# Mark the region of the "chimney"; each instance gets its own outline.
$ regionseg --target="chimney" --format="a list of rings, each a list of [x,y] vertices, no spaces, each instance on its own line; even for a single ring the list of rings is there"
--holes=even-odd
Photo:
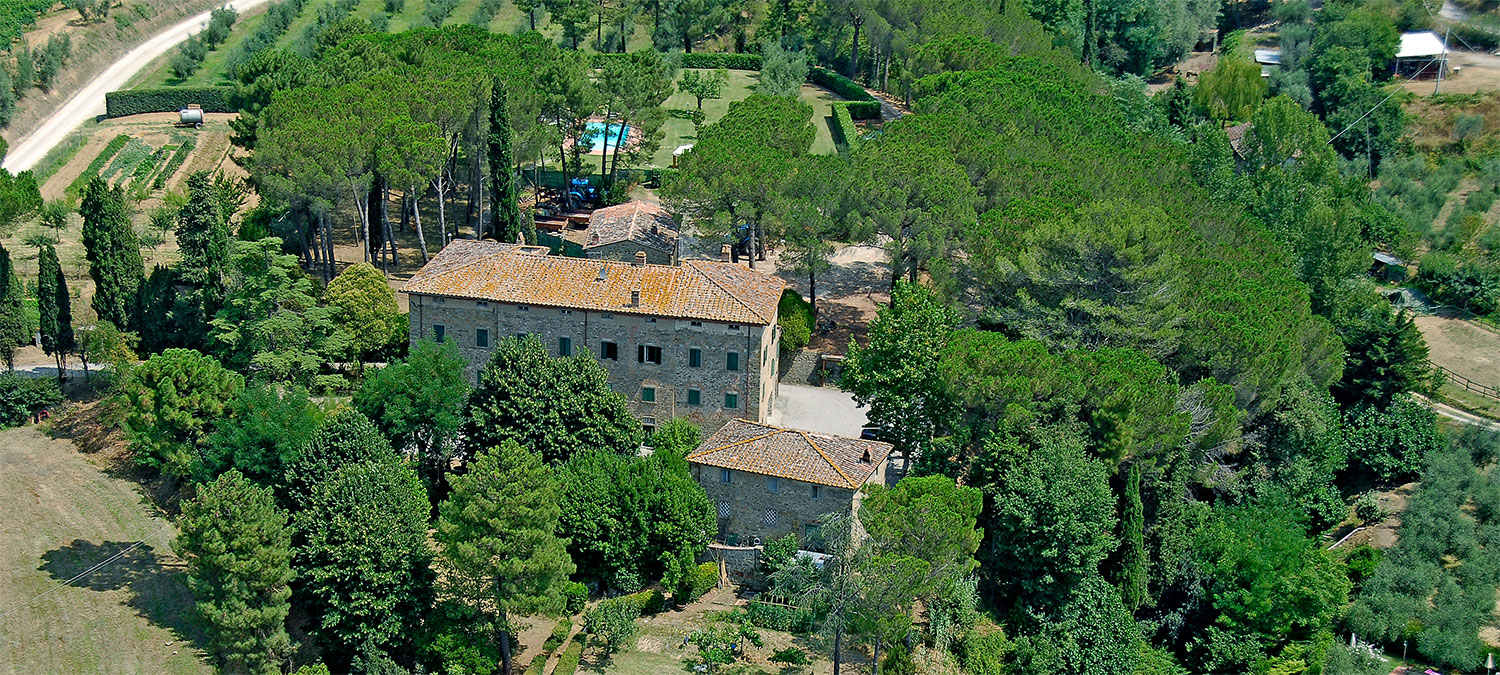
[[[731,257],[732,257],[730,245],[726,243],[721,246],[721,262],[731,262]]]
[[[641,290],[631,290],[631,299],[630,306],[634,307],[638,307],[640,304],[641,294]]]
[[[647,255],[645,251],[637,251],[635,255],[635,265],[639,267],[644,267],[647,263]]]

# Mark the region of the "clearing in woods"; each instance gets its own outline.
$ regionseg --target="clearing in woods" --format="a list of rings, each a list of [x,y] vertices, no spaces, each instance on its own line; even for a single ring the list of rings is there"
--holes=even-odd
[[[212,673],[200,650],[201,634],[190,623],[192,601],[184,583],[182,562],[169,549],[176,530],[154,509],[135,483],[101,467],[103,455],[84,455],[72,441],[48,438],[32,426],[0,431],[0,511],[8,515],[0,524],[0,672],[61,673]],[[117,554],[112,562],[70,584],[63,583]]]

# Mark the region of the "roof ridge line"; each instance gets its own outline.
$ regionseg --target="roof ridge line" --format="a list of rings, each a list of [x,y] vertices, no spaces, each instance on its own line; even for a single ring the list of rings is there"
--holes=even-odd
[[[502,245],[499,249],[485,254],[473,260],[459,264],[457,266],[435,272],[434,276],[452,273],[484,262],[496,256],[510,253],[512,249],[519,246],[512,244],[508,245],[501,242],[494,242]],[[403,288],[417,279],[422,270],[421,269],[403,284]],[[453,240],[457,241],[469,241],[478,243],[486,240]],[[436,260],[438,256],[434,256],[432,260]],[[448,246],[452,245],[451,241]],[[437,254],[441,255],[442,251]]]
[[[784,430],[778,428],[777,430],[743,439],[721,446],[695,452],[683,459],[691,459],[722,450],[728,449],[733,447],[772,436]]]
[[[851,489],[858,489],[858,485],[830,459],[817,443],[813,441],[806,431],[800,430],[794,430],[802,436],[835,471],[849,483]]]
[[[715,261],[710,261],[694,260],[689,262],[693,269],[703,276],[755,316],[765,321],[769,324],[772,319],[762,315],[753,307],[747,302],[732,291],[713,276],[709,274],[699,267],[699,263],[710,263]]]

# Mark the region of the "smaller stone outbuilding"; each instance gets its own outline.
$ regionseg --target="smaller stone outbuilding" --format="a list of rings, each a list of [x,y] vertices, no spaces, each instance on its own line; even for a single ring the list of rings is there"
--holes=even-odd
[[[861,488],[868,484],[885,485],[892,447],[889,443],[781,428],[743,420],[732,420],[710,437],[687,457],[695,478],[716,506],[719,539],[730,545],[755,545],[793,533],[805,547],[815,544],[812,538],[826,514],[858,509]]]
[[[590,215],[588,236],[583,247],[585,258],[635,262],[638,252],[645,252],[645,263],[659,265],[674,265],[678,263],[678,228],[671,215],[658,204],[637,200],[596,210]]]

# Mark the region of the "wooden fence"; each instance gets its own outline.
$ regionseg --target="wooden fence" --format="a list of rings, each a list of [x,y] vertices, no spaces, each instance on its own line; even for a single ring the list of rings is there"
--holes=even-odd
[[[1449,369],[1437,364],[1433,364],[1439,371],[1443,373],[1447,381],[1462,387],[1467,391],[1495,400],[1500,401],[1500,388],[1476,382],[1456,373]]]

